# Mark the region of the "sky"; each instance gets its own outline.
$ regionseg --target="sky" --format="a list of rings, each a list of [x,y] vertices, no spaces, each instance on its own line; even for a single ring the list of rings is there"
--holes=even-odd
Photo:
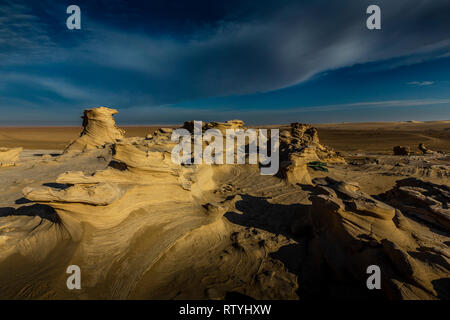
[[[347,122],[427,120],[450,120],[450,0],[381,0],[251,1],[247,0],[183,1],[66,0],[48,1],[0,0],[0,125],[78,125],[83,109],[99,106],[111,107],[120,110],[116,118],[120,124],[174,124],[189,120],[218,121],[241,119],[250,124],[272,124],[296,122],[324,123]],[[367,7],[373,3],[381,7],[381,30],[370,30],[366,28]],[[68,30],[66,8],[73,3],[81,8],[81,30]]]

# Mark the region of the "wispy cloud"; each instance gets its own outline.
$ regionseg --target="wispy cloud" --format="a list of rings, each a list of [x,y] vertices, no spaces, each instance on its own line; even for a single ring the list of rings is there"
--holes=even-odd
[[[141,74],[148,78],[141,85],[140,91],[151,91],[160,104],[177,102],[170,100],[192,99],[214,96],[264,92],[283,88],[305,81],[315,74],[331,69],[419,53],[434,57],[450,50],[450,24],[442,21],[440,29],[430,34],[424,24],[425,18],[432,12],[435,19],[449,18],[439,13],[450,7],[446,0],[435,0],[432,5],[411,6],[409,1],[380,1],[386,8],[383,17],[384,32],[369,32],[361,21],[364,16],[368,1],[356,2],[345,0],[338,3],[327,2],[328,10],[323,10],[323,4],[307,4],[294,1],[286,6],[281,6],[270,14],[241,21],[223,22],[220,27],[208,31],[200,30],[194,35],[180,39],[163,36],[156,36],[137,31],[131,32],[104,26],[94,21],[89,21],[89,28],[78,33],[79,37],[89,36],[74,47],[61,43],[51,37],[47,24],[34,15],[24,6],[10,4],[1,8],[8,13],[8,20],[0,36],[0,43],[4,43],[1,51],[4,58],[0,64],[6,64],[10,61],[28,63],[53,61],[58,58],[66,63],[79,62],[87,82],[102,75],[92,74],[90,66],[95,65]],[[402,15],[406,5],[409,9],[408,15]],[[178,88],[167,93],[169,86]],[[23,27],[17,28],[13,25],[22,23]],[[429,85],[426,81],[416,85]],[[395,23],[395,34],[391,31]],[[410,31],[412,25],[417,28]]]
[[[450,119],[450,99],[425,99],[409,100],[367,101],[343,104],[307,106],[302,106],[286,109],[246,109],[238,108],[218,109],[213,106],[209,108],[181,108],[171,105],[152,106],[144,105],[121,110],[118,117],[122,122],[132,123],[136,116],[145,123],[181,123],[186,120],[223,121],[238,118],[250,124],[260,123],[265,124],[288,123],[296,119],[307,122],[333,122],[339,119],[347,121],[359,118],[361,114],[370,114],[372,118],[365,121],[382,121],[405,120],[410,118],[412,109],[426,110],[430,118],[422,116],[423,120],[442,119]],[[448,109],[444,115],[441,109]]]
[[[366,0],[357,1],[349,0],[320,2],[288,1],[261,14],[249,15],[239,19],[218,21],[212,29],[207,24],[179,37],[172,36],[163,30],[158,34],[146,32],[144,27],[126,31],[120,24],[106,24],[92,18],[88,1],[82,6],[83,18],[82,31],[70,32],[64,29],[65,10],[58,10],[46,19],[32,11],[29,4],[4,0],[0,5],[0,108],[34,106],[44,108],[48,106],[75,107],[98,104],[107,104],[128,108],[145,104],[149,109],[180,102],[219,96],[245,95],[282,89],[305,81],[322,72],[354,65],[396,58],[396,67],[411,63],[419,53],[421,61],[440,57],[450,52],[450,24],[447,13],[450,9],[449,0],[419,1],[421,6],[414,6],[410,0],[380,0],[379,4],[383,9],[383,29],[379,31],[368,31],[364,24],[365,10],[372,1]],[[391,106],[406,106],[404,102],[387,101],[344,105],[311,106],[294,109],[302,113],[313,110],[338,110],[342,108],[355,108]],[[103,13],[111,21],[127,7],[122,7],[121,12],[111,12],[106,5]],[[434,85],[434,81],[411,81],[408,85],[421,87]],[[24,94],[28,87],[40,92],[50,92],[51,96]],[[49,1],[41,0],[52,8]],[[431,28],[439,23],[439,29]],[[433,15],[433,24],[428,22]],[[166,118],[175,118],[167,113]],[[403,13],[408,7],[408,15]],[[66,99],[62,103],[57,98]]]
[[[413,86],[419,87],[426,86],[430,86],[434,84],[436,82],[432,81],[411,81],[413,82],[409,82],[406,84]]]
[[[405,99],[407,100],[396,100],[378,101],[358,102],[345,104],[325,105],[317,106],[301,107],[290,109],[283,110],[282,112],[290,112],[294,110],[297,112],[322,111],[326,111],[353,110],[364,108],[387,108],[410,107],[426,106],[445,105],[450,105],[450,99],[421,99],[411,100]]]
[[[23,4],[14,2],[9,0],[0,5],[0,66],[20,64],[27,64],[41,57],[50,57],[60,50],[55,42],[51,38],[48,31],[48,24],[31,12],[30,7]]]

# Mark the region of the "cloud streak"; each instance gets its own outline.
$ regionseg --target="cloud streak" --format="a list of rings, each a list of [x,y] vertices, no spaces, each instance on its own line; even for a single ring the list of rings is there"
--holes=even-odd
[[[187,120],[218,121],[223,121],[236,118],[242,119],[248,124],[275,124],[288,123],[295,119],[299,121],[319,123],[358,120],[353,117],[362,111],[371,116],[371,121],[389,121],[409,119],[413,109],[416,116],[428,115],[422,120],[437,120],[439,115],[445,119],[450,119],[450,99],[426,99],[406,100],[366,101],[353,103],[329,105],[302,106],[288,109],[240,109],[218,110],[214,107],[198,109],[194,107],[186,108],[180,108],[168,105],[150,107],[146,105],[133,107],[128,109],[121,109],[118,118],[122,123],[132,123],[136,115],[141,119],[146,119],[140,124],[157,123],[162,124],[166,123],[179,124]],[[409,117],[405,118],[406,113]]]
[[[412,86],[419,87],[425,86],[429,86],[434,84],[434,81],[411,81],[413,82],[408,82],[407,84]]]

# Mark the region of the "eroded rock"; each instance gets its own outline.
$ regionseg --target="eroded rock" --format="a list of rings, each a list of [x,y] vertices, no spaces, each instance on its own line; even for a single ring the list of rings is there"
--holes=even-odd
[[[283,160],[287,160],[290,154],[298,152],[307,147],[312,147],[318,158],[320,160],[331,163],[345,163],[345,159],[336,152],[330,148],[320,144],[318,133],[317,129],[308,124],[292,123],[289,129],[283,130],[280,133],[280,154]]]
[[[65,147],[64,153],[75,151],[82,151],[102,147],[108,144],[112,144],[124,139],[124,131],[116,126],[113,116],[119,112],[117,110],[104,107],[97,107],[99,108],[88,109],[84,111],[82,126],[83,126],[83,130],[78,138]]]
[[[19,158],[20,154],[21,153],[23,149],[22,147],[14,148],[6,148],[2,147],[1,149],[0,147],[0,167],[13,166],[15,165]]]
[[[434,285],[442,279],[448,276],[449,269],[444,266],[450,266],[448,262],[443,264],[430,264],[421,252],[429,252],[429,248],[442,246],[430,238],[412,236],[414,231],[401,211],[362,192],[357,184],[343,182],[328,178],[312,181],[316,184],[316,191],[310,198],[312,205],[310,211],[310,219],[314,236],[310,244],[311,251],[317,265],[324,264],[334,272],[336,284],[330,285],[345,285],[348,291],[363,297],[370,293],[364,285],[367,278],[366,270],[368,266],[375,265],[380,267],[382,274],[381,291],[384,296],[393,299],[435,299],[442,296],[442,290]],[[448,261],[448,256],[445,252],[434,249],[434,253],[443,261]]]
[[[412,153],[409,147],[401,146],[395,146],[393,149],[393,151],[394,155],[407,156],[411,154]]]
[[[299,151],[288,154],[288,160],[281,163],[280,165],[280,169],[282,177],[286,179],[289,183],[294,184],[312,184],[310,175],[308,171],[308,162],[315,161],[319,160],[314,147],[306,147]]]
[[[46,187],[33,188],[27,187],[23,190],[24,197],[32,201],[36,201],[41,203],[50,202],[75,203],[83,203],[93,205],[108,205],[121,198],[125,191],[125,188],[120,188],[116,185],[108,183],[100,183],[92,185],[86,184],[80,184],[61,189],[58,188]]]
[[[396,182],[396,186],[391,190],[382,195],[383,199],[406,214],[410,214],[428,222],[439,228],[443,228],[450,231],[450,190],[449,186],[436,184],[419,180],[414,178],[407,178]]]
[[[429,154],[435,154],[436,152],[429,149],[425,144],[421,143],[418,146],[418,148],[424,155]]]

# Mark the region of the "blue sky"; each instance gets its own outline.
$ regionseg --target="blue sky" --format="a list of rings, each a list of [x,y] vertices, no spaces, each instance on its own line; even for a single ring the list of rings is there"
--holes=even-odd
[[[21,1],[0,0],[0,124],[78,124],[82,109],[98,106],[109,106],[119,110],[118,121],[123,124],[177,123],[191,119],[209,121],[213,120],[242,119],[248,123],[329,122],[423,120],[449,120],[450,114],[450,1],[444,0],[351,1],[245,1],[125,1],[121,0]],[[366,27],[366,7],[371,4],[379,4],[382,14],[382,30],[369,31]],[[82,30],[67,30],[66,25],[66,7],[76,3],[81,9]]]

